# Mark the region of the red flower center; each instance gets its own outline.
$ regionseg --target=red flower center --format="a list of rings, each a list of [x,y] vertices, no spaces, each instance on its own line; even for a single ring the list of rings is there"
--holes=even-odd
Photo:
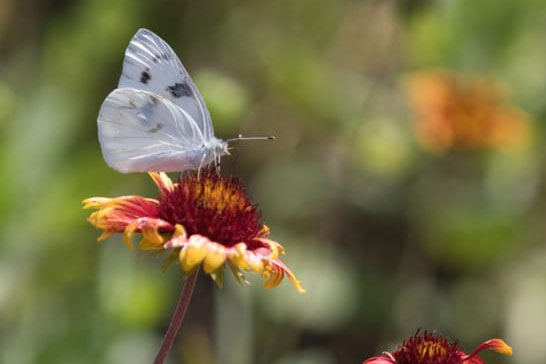
[[[461,364],[461,351],[456,343],[450,342],[446,339],[425,331],[423,335],[415,334],[403,343],[401,347],[391,355],[396,359],[397,364]]]
[[[204,235],[211,240],[229,247],[244,241],[250,249],[262,246],[262,244],[254,239],[265,236],[265,232],[258,209],[247,197],[244,189],[237,179],[223,179],[217,176],[212,170],[203,174],[199,179],[194,175],[185,176],[175,187],[173,191],[168,192],[160,198],[159,217],[173,224],[179,224],[183,226],[189,235],[198,234]]]

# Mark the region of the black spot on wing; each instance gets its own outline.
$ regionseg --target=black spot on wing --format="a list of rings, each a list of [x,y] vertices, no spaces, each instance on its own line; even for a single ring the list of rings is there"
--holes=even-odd
[[[140,81],[141,83],[146,84],[151,78],[151,76],[149,72],[147,71],[143,71],[141,74]]]
[[[190,96],[192,95],[192,91],[190,87],[187,83],[183,82],[185,83],[176,83],[172,86],[168,86],[165,91],[169,91],[175,98],[186,97]]]

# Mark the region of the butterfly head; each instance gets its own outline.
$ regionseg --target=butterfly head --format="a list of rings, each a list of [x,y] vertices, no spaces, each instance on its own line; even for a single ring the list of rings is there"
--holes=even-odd
[[[217,138],[213,137],[206,145],[207,148],[213,152],[211,153],[217,157],[220,157],[224,155],[228,155],[230,154],[228,148],[229,150],[228,142]]]

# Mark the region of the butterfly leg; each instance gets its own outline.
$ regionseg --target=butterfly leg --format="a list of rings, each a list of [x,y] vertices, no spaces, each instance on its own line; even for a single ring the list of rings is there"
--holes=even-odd
[[[219,157],[216,153],[216,151],[214,151],[214,157],[215,169],[218,176],[220,175],[220,155]]]
[[[215,162],[216,172],[219,177],[220,176],[221,168],[221,158],[219,155],[215,161],[216,163]]]
[[[204,153],[201,159],[198,169],[198,180],[200,180],[200,172],[204,162],[205,158],[206,158],[206,154]]]

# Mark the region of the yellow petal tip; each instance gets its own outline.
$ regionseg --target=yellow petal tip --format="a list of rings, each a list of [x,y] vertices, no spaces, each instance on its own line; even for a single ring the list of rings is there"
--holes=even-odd
[[[513,352],[513,351],[512,347],[508,345],[501,339],[493,339],[497,341],[493,347],[492,345],[492,349],[501,354],[505,355],[512,356]]]

